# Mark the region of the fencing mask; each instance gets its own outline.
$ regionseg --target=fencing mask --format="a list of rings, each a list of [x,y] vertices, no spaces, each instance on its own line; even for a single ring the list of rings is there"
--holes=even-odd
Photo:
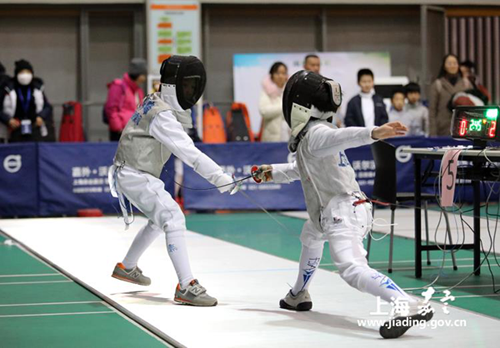
[[[295,152],[298,144],[300,140],[299,136],[311,118],[326,120],[334,116],[334,114],[340,106],[342,101],[342,93],[340,84],[332,80],[313,72],[302,70],[291,76],[286,85],[283,96],[283,111],[285,119],[292,131],[289,147],[290,151]]]
[[[204,90],[206,82],[206,72],[203,64],[197,57],[191,56],[180,56],[174,55],[163,61],[160,71],[161,77],[161,83],[168,85],[175,86],[176,94],[179,105],[185,110],[189,109],[194,106],[201,96]]]

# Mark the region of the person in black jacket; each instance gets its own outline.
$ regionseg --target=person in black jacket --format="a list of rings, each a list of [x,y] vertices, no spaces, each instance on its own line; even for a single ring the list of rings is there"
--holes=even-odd
[[[380,126],[388,122],[388,116],[386,107],[381,96],[375,94],[373,89],[374,85],[374,77],[373,72],[369,69],[362,69],[358,71],[358,84],[361,88],[361,92],[350,100],[347,107],[346,115],[344,121],[346,127],[354,126],[363,127],[367,127]]]
[[[4,112],[4,101],[10,89],[9,87],[11,82],[11,78],[7,75],[4,66],[0,61],[0,143],[5,143],[8,139],[8,128],[13,122],[11,117]]]
[[[32,66],[27,60],[20,60],[15,62],[15,76],[12,80],[11,86],[12,88],[5,97],[3,105],[3,112],[12,119],[10,124],[11,132],[9,142],[21,142],[44,141],[48,134],[46,121],[51,118],[52,108],[45,96],[43,90],[43,80],[34,77],[34,71]]]

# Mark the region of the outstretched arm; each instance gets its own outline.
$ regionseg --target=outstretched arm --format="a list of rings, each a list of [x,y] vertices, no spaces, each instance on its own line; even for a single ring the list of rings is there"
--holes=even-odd
[[[308,134],[309,140],[309,150],[313,156],[320,157],[325,157],[339,152],[349,148],[357,147],[373,143],[375,140],[371,135],[375,127],[370,128],[360,127],[351,127],[339,129],[335,129],[325,126],[320,125],[310,129]]]
[[[268,182],[272,181],[276,183],[287,183],[287,184],[300,179],[300,174],[297,167],[296,160],[292,163],[285,163],[269,165],[262,165],[257,167],[257,171],[253,173],[255,181],[259,183],[262,182]]]
[[[151,123],[149,131],[150,135],[163,144],[178,158],[183,162],[192,168],[200,175],[215,186],[227,185],[219,188],[219,192],[225,192],[233,189],[230,184],[234,182],[231,176],[223,172],[219,165],[215,163],[212,159],[195,147],[194,143],[184,130],[182,126],[170,111],[165,111],[158,114]]]
[[[347,149],[370,144],[377,140],[404,135],[407,129],[404,125],[399,122],[391,122],[379,127],[366,128],[364,127],[352,127],[340,129],[334,129],[323,126],[312,127],[309,131],[309,150],[315,157],[325,157]]]
[[[300,179],[300,174],[298,170],[296,161],[292,162],[294,163],[272,164],[273,169],[272,173],[273,177],[273,181],[277,183],[287,183],[287,184]]]

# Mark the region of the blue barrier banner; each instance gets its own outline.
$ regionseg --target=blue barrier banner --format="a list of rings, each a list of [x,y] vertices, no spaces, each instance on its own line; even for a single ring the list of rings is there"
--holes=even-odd
[[[78,209],[97,208],[108,214],[118,213],[118,202],[109,192],[107,172],[115,153],[117,143],[25,143],[19,144],[0,145],[0,216],[25,216],[76,215]],[[248,197],[241,193],[231,196],[227,193],[221,195],[217,189],[209,190],[202,190],[213,186],[188,167],[184,165],[183,185],[197,190],[181,189],[186,209],[201,210],[218,210],[222,209],[243,210],[256,210],[262,207],[272,210],[305,210],[305,205],[300,181],[291,184],[256,184],[251,178],[244,182],[241,189]],[[239,178],[249,175],[252,164],[267,164],[293,162],[294,156],[288,152],[286,143],[230,143],[228,144],[198,144],[199,148],[219,164],[228,172]],[[447,138],[400,137],[388,141],[396,146],[397,168],[397,183],[399,192],[414,192],[413,156],[400,152],[404,147],[438,147],[470,144],[470,142],[458,141]],[[364,192],[371,198],[375,167],[370,146],[346,150],[347,157],[356,173],[357,181]],[[175,166],[173,157],[166,165],[161,176],[167,191],[174,195]],[[455,196],[457,201],[472,202],[471,185],[459,185]],[[490,188],[485,185],[482,191],[482,201],[486,198]],[[430,186],[425,187],[423,192],[434,192],[433,179]],[[439,170],[440,161],[435,161],[433,171]],[[426,168],[430,161],[422,161],[422,169]],[[491,199],[496,199],[499,194],[493,194]]]
[[[451,138],[441,137],[399,137],[386,140],[396,147],[396,158],[397,182],[398,192],[414,192],[414,168],[412,155],[402,153],[401,150],[412,147],[415,148],[452,146],[463,145],[469,145],[470,142],[459,141]],[[352,166],[356,173],[356,178],[362,191],[366,193],[368,197],[371,197],[375,175],[375,166],[370,145],[357,148],[349,149],[345,151],[348,158]],[[434,192],[433,186],[423,187],[423,192]],[[434,171],[439,171],[440,161],[435,161]],[[428,165],[429,161],[425,160],[422,163],[422,171]]]
[[[282,210],[300,210],[305,208],[304,199],[300,182],[296,182],[292,184],[258,184],[250,179],[243,183],[241,190],[251,198],[247,198],[241,192],[232,196],[228,193],[220,194],[217,189],[203,191],[197,190],[183,189],[185,209],[203,210],[224,209],[259,209],[259,205],[267,209]],[[253,164],[274,163],[285,163],[292,160],[285,143],[231,143],[229,144],[201,144],[196,146],[220,165],[226,172],[234,174],[238,179],[249,175]],[[213,187],[213,186],[187,166],[184,166],[184,186],[197,189]]]
[[[114,213],[119,211],[119,206],[116,199],[111,196],[108,184],[108,169],[111,165],[116,149],[117,143],[39,143],[39,150],[40,209],[40,215],[44,216],[57,215],[76,215],[78,209],[97,208],[106,213]]]
[[[251,200],[239,193],[233,196],[226,194],[221,195],[217,190],[205,191],[191,190],[187,189],[183,190],[185,209],[202,210],[231,209],[253,210],[258,208],[254,201],[266,209],[279,210],[305,210],[305,204],[300,183],[296,182],[290,185],[284,184],[255,184],[251,178],[242,187],[243,191],[251,197]],[[268,164],[290,162],[295,158],[288,151],[285,143],[231,143],[220,145],[204,144],[197,146],[228,172],[233,173],[238,177],[243,177],[249,174],[252,164]],[[413,157],[408,154],[402,154],[401,149],[409,147],[437,147],[463,145],[470,145],[470,142],[459,141],[446,137],[427,138],[423,137],[398,137],[388,141],[396,146],[398,192],[414,192],[414,172]],[[362,191],[371,197],[375,175],[375,166],[370,145],[346,150],[346,154],[356,174],[356,178]],[[212,186],[189,168],[185,167],[184,180],[184,185],[193,188],[206,188]],[[458,195],[462,201],[472,202],[471,186],[462,186]],[[434,186],[423,187],[423,192],[434,192]],[[440,161],[435,161],[434,170],[439,170]],[[429,161],[423,161],[422,170],[428,165]]]
[[[78,143],[71,144],[39,143],[39,152],[40,215],[44,216],[57,215],[76,215],[78,209],[97,208],[108,214],[121,214],[117,199],[111,196],[108,181],[108,170],[112,163],[116,151],[117,143]],[[166,186],[173,192],[173,182],[169,182]],[[173,171],[173,159],[166,167]]]
[[[0,216],[36,216],[38,213],[38,180],[37,157],[37,148],[35,143],[17,144],[0,145],[0,186]]]

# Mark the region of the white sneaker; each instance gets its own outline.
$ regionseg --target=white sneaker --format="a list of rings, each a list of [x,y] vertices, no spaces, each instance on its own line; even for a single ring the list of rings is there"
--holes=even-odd
[[[280,308],[289,310],[300,311],[309,311],[312,307],[312,303],[310,295],[307,290],[303,290],[298,293],[295,297],[290,289],[285,298],[280,300]]]

